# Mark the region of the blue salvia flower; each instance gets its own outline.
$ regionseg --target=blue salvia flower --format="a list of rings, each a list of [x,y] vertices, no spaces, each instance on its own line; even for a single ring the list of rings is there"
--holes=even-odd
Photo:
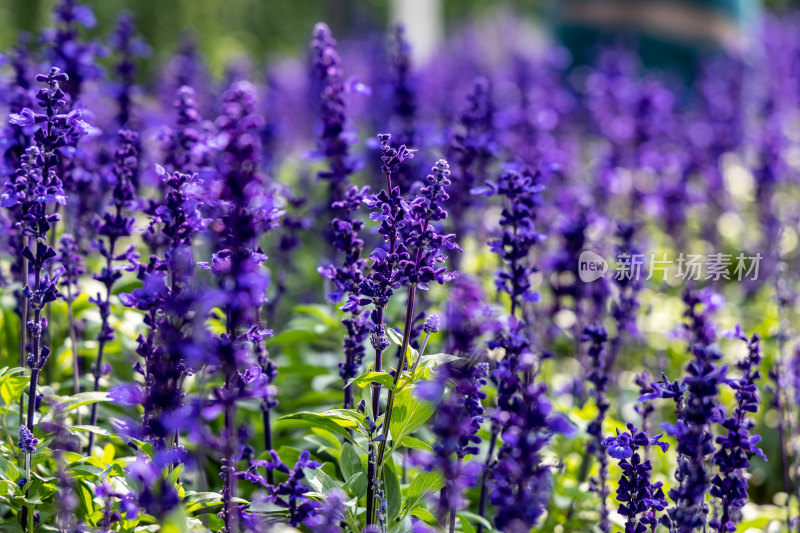
[[[681,382],[670,383],[665,379],[660,383],[651,383],[655,393],[642,395],[642,399],[649,399],[656,396],[673,399],[676,407],[677,422],[674,426],[665,425],[667,432],[677,440],[678,466],[674,476],[679,483],[668,492],[674,504],[668,511],[672,526],[680,533],[688,533],[705,524],[708,510],[704,499],[711,485],[711,478],[706,466],[707,459],[715,450],[710,424],[720,421],[721,415],[718,397],[719,387],[726,382],[727,366],[717,366],[722,356],[716,345],[716,332],[711,315],[722,303],[721,297],[709,289],[698,291],[690,288],[684,293],[683,298],[687,308],[685,313],[688,323],[684,325],[690,340],[690,348],[694,358],[686,366],[687,374]]]
[[[146,311],[144,322],[147,327],[147,333],[137,338],[137,354],[141,356],[144,364],[138,363],[134,368],[144,376],[145,388],[135,396],[143,406],[143,435],[162,449],[174,431],[176,440],[179,429],[174,427],[172,414],[181,409],[183,396],[181,385],[189,369],[190,355],[198,349],[196,336],[191,333],[192,309],[196,309],[201,294],[194,287],[194,263],[191,248],[195,236],[206,227],[206,221],[200,213],[203,207],[197,175],[177,173],[169,174],[158,165],[155,170],[161,179],[164,197],[150,206],[151,218],[148,233],[162,235],[165,250],[164,260],[152,255],[148,263],[136,263],[137,276],[143,285],[130,293],[118,295],[124,305]],[[120,392],[112,390],[112,396]]]
[[[86,273],[84,262],[84,257],[79,251],[77,243],[74,237],[70,234],[64,233],[59,240],[58,256],[54,260],[63,266],[64,270],[60,286],[66,289],[66,294],[62,293],[62,298],[68,302],[73,302],[80,294],[78,282],[81,276]]]
[[[342,490],[338,488],[334,488],[326,493],[324,502],[321,507],[317,510],[317,514],[309,518],[305,522],[307,527],[316,533],[338,533],[343,530],[343,525],[346,519],[346,509],[345,504],[348,499],[347,494]]]
[[[252,459],[247,470],[235,472],[234,476],[248,481],[253,484],[267,489],[267,501],[287,510],[288,518],[287,523],[292,526],[297,527],[304,524],[308,525],[309,520],[316,518],[318,503],[309,499],[304,495],[311,490],[304,483],[306,469],[311,470],[318,468],[321,464],[310,459],[310,453],[306,450],[302,451],[295,465],[291,469],[282,461],[277,453],[273,449],[269,453],[269,459]],[[275,471],[281,472],[287,476],[286,481],[278,484],[272,484],[258,472],[259,467],[269,472]],[[248,514],[245,509],[239,509],[239,513],[246,518]]]
[[[447,272],[446,262],[448,251],[461,250],[456,242],[454,234],[441,234],[436,231],[434,224],[442,221],[448,216],[442,205],[449,199],[447,188],[451,185],[449,166],[445,160],[439,160],[434,166],[426,179],[426,184],[420,188],[416,196],[407,206],[405,231],[405,247],[409,252],[408,258],[401,258],[398,264],[401,283],[426,288],[433,281],[442,284],[453,279],[458,275],[454,272]]]
[[[747,356],[736,364],[741,373],[740,378],[728,379],[728,383],[735,391],[736,405],[731,416],[722,420],[721,424],[728,434],[716,436],[717,449],[710,460],[719,467],[719,473],[712,478],[710,494],[720,500],[720,515],[709,522],[709,526],[721,533],[737,531],[737,524],[741,519],[741,509],[748,501],[748,484],[746,473],[751,458],[757,455],[766,461],[767,457],[756,445],[762,438],[758,435],[750,435],[755,423],[748,415],[759,411],[760,397],[756,383],[761,376],[759,369],[762,359],[759,335],[753,334],[749,339],[740,333],[739,338],[747,344],[748,350]]]
[[[541,192],[544,188],[540,183],[540,173],[526,168],[519,169],[509,165],[496,182],[487,181],[484,186],[473,189],[473,194],[488,196],[500,196],[504,202],[500,223],[502,234],[497,238],[489,242],[490,249],[502,259],[504,265],[497,274],[495,283],[498,291],[508,294],[511,300],[510,315],[515,316],[521,309],[523,302],[538,302],[539,295],[531,288],[530,278],[538,269],[526,260],[533,247],[544,240],[545,236],[535,230],[536,215],[541,203]]]
[[[394,28],[392,47],[390,59],[392,94],[392,116],[390,122],[392,130],[396,132],[396,144],[410,146],[419,146],[419,142],[416,122],[417,104],[417,93],[412,68],[411,46],[406,37],[405,27],[400,24]],[[399,169],[396,175],[396,182],[403,191],[411,192],[416,178],[416,168],[412,162]]]
[[[218,131],[213,143],[219,150],[218,175],[217,180],[209,180],[210,205],[220,222],[209,226],[214,252],[211,263],[202,262],[201,266],[212,271],[219,287],[216,298],[224,312],[226,332],[217,338],[206,362],[213,365],[224,379],[224,384],[215,390],[211,405],[204,410],[215,409],[224,413],[224,428],[212,445],[222,453],[223,508],[220,513],[226,533],[233,530],[237,512],[232,503],[235,494],[234,475],[236,468],[239,433],[236,428],[236,404],[242,398],[264,398],[267,380],[252,351],[253,336],[247,336],[252,327],[259,324],[259,314],[269,283],[267,272],[262,263],[267,259],[256,242],[264,233],[276,227],[281,213],[276,206],[273,188],[265,184],[259,169],[261,150],[259,130],[264,124],[263,117],[257,114],[256,89],[250,82],[236,81],[223,95],[222,111],[216,122]]]
[[[609,338],[603,326],[597,326],[587,326],[584,330],[582,340],[589,343],[588,353],[591,370],[587,378],[592,385],[591,395],[595,401],[598,412],[595,418],[588,426],[587,432],[592,438],[587,451],[595,456],[598,463],[598,477],[592,480],[592,488],[600,497],[601,502],[599,511],[600,515],[600,530],[609,533],[611,529],[606,501],[608,496],[607,479],[608,462],[603,444],[603,423],[610,405],[606,393],[609,380],[605,364],[605,344]]]
[[[79,293],[79,279],[86,271],[84,267],[84,256],[80,253],[77,242],[71,234],[65,233],[61,237],[59,242],[58,255],[53,259],[61,264],[64,270],[60,286],[66,291],[61,293],[62,299],[66,301],[68,312],[68,333],[72,344],[73,364],[73,392],[77,394],[80,390],[80,374],[77,333],[75,328],[74,319],[73,304]]]
[[[454,232],[460,236],[466,235],[466,212],[477,200],[470,192],[488,172],[488,168],[496,150],[494,140],[494,107],[489,80],[482,78],[477,78],[467,98],[467,106],[460,114],[458,122],[450,136],[449,145],[450,159],[453,163],[455,182],[453,193],[456,199],[451,210]]]
[[[33,453],[36,451],[36,447],[39,441],[33,434],[29,428],[25,425],[20,425],[18,432],[18,440],[17,445],[23,453]]]
[[[425,466],[429,470],[434,470],[443,474],[445,482],[437,508],[440,519],[448,515],[454,520],[455,514],[463,505],[463,491],[475,482],[475,468],[463,462],[467,455],[479,455],[481,438],[477,435],[484,417],[483,401],[487,396],[481,389],[487,382],[489,371],[488,363],[460,365],[451,364],[441,369],[433,386],[439,394],[443,394],[447,383],[451,383],[450,389],[438,404],[431,425],[436,443],[433,448],[433,454]],[[431,330],[433,326],[426,321],[426,331]]]
[[[125,12],[118,18],[116,28],[110,39],[115,51],[118,55],[118,62],[115,68],[118,78],[114,86],[114,91],[118,107],[116,120],[119,128],[131,127],[131,121],[134,117],[133,110],[133,105],[137,90],[135,83],[137,72],[137,58],[144,56],[149,52],[147,45],[136,35],[135,21],[132,14]]]
[[[111,206],[96,223],[98,238],[92,242],[92,246],[97,249],[105,262],[100,272],[92,276],[101,283],[105,289],[105,295],[98,293],[89,300],[99,308],[101,320],[100,330],[97,337],[98,349],[93,371],[94,382],[93,391],[99,391],[100,380],[104,373],[104,352],[106,344],[115,338],[114,330],[109,323],[111,312],[111,297],[113,286],[123,276],[115,262],[128,262],[138,257],[132,245],[121,254],[117,249],[118,240],[132,236],[135,219],[126,214],[135,207],[135,192],[133,183],[139,167],[139,155],[136,147],[138,143],[138,133],[128,130],[119,130],[120,143],[115,153],[115,158],[112,170],[115,180],[110,201]],[[97,425],[98,404],[92,404],[91,425]],[[89,436],[89,450],[94,442],[94,432]]]
[[[407,225],[406,216],[408,205],[399,187],[393,184],[393,178],[404,161],[413,157],[415,151],[404,146],[393,148],[390,143],[391,135],[383,134],[379,136],[382,154],[382,168],[387,184],[378,194],[365,198],[365,202],[372,211],[369,219],[380,223],[378,231],[384,242],[369,254],[371,261],[369,274],[359,284],[358,295],[350,294],[343,309],[347,311],[371,304],[375,307],[370,319],[374,325],[371,334],[371,343],[376,353],[374,371],[382,371],[382,354],[390,344],[385,332],[384,312],[395,289],[401,287],[400,261],[411,259],[404,240],[404,231]],[[374,386],[373,406],[377,407],[379,399],[376,394],[379,390],[378,386]]]
[[[180,499],[174,483],[163,474],[164,470],[170,463],[185,460],[174,454],[157,453],[152,459],[140,456],[126,466],[126,474],[133,482],[135,489],[135,498],[138,508],[160,521],[165,520],[168,514],[180,504]]]
[[[330,265],[318,268],[319,273],[334,282],[334,289],[327,296],[331,302],[338,303],[344,298],[349,299],[343,307],[350,315],[342,320],[346,330],[345,338],[343,342],[344,360],[339,363],[339,373],[345,384],[359,373],[365,352],[363,344],[370,332],[371,326],[367,313],[357,298],[367,264],[362,255],[364,243],[358,233],[363,230],[363,222],[354,215],[369,193],[368,187],[359,188],[351,185],[345,193],[343,199],[332,204],[332,208],[341,214],[333,219],[331,225],[334,249],[340,252],[342,259],[339,265]],[[353,403],[352,387],[348,386],[345,389],[344,408],[352,408]]]
[[[46,31],[44,36],[50,47],[49,52],[50,59],[54,65],[69,73],[70,78],[64,85],[64,89],[74,106],[81,94],[84,82],[99,78],[103,72],[96,58],[103,51],[96,43],[82,40],[80,33],[84,29],[92,29],[96,23],[96,19],[91,9],[87,6],[78,4],[77,0],[61,0],[53,10],[55,27]]]
[[[617,261],[625,264],[624,273],[614,277],[614,282],[618,289],[619,297],[612,302],[611,313],[617,327],[617,333],[611,344],[606,364],[609,374],[612,370],[615,362],[626,336],[637,338],[639,334],[636,322],[636,314],[639,307],[639,293],[643,286],[643,280],[645,276],[643,256],[635,244],[634,240],[637,227],[633,223],[619,222],[616,234],[619,240],[615,248]]]
[[[178,88],[174,104],[177,115],[175,127],[170,130],[166,136],[163,147],[165,167],[170,172],[178,171],[189,174],[200,171],[208,162],[207,132],[198,109],[194,89],[189,86],[182,86]]]
[[[543,384],[529,384],[522,387],[515,397],[514,410],[504,412],[508,419],[502,430],[503,445],[499,450],[496,463],[492,468],[489,480],[489,502],[496,508],[495,521],[496,526],[500,531],[518,532],[527,531],[535,525],[544,512],[550,497],[551,483],[551,467],[542,461],[542,451],[556,433],[572,433],[570,425],[562,416],[553,414],[551,404],[546,395],[547,389]]]
[[[325,157],[328,168],[319,172],[318,177],[328,183],[328,204],[325,209],[333,209],[330,220],[338,213],[332,204],[341,200],[349,184],[347,179],[359,168],[349,152],[354,140],[347,130],[344,95],[345,89],[340,58],[336,48],[336,42],[328,26],[323,23],[315,25],[311,44],[312,65],[315,87],[319,90],[320,124],[321,129],[318,135],[318,152]]]
[[[602,443],[610,457],[618,460],[623,473],[617,490],[617,499],[620,503],[619,513],[626,517],[625,533],[645,533],[649,527],[653,532],[659,522],[658,513],[664,510],[668,504],[664,495],[661,482],[651,482],[650,475],[652,468],[650,461],[641,457],[638,452],[639,448],[645,450],[651,446],[659,446],[665,453],[670,445],[660,441],[661,435],[650,437],[630,423],[626,432],[616,431],[616,436],[606,438]]]
[[[500,219],[501,235],[489,242],[489,247],[503,261],[494,281],[498,291],[507,294],[511,301],[507,328],[488,344],[491,349],[503,349],[504,356],[492,373],[492,379],[497,387],[497,408],[492,418],[491,438],[482,480],[479,514],[485,514],[486,495],[497,509],[495,521],[499,528],[508,527],[520,529],[533,526],[544,511],[549,491],[549,466],[542,464],[540,452],[555,431],[566,431],[568,427],[560,417],[550,417],[550,404],[546,397],[546,387],[533,384],[536,359],[533,353],[525,322],[517,317],[524,303],[538,300],[538,295],[531,287],[530,277],[538,269],[529,259],[532,249],[545,238],[535,230],[535,225],[542,187],[538,182],[540,173],[508,166],[496,182],[486,181],[484,186],[473,189],[472,193],[487,196],[501,196],[504,204]],[[502,432],[503,440],[496,464],[490,467],[497,438]],[[527,472],[520,474],[513,463],[518,457],[521,452]],[[527,502],[517,510],[511,508],[514,500]],[[531,497],[530,491],[544,491],[536,497]],[[527,374],[524,382],[520,372]],[[540,419],[530,418],[537,413]]]
[[[69,78],[55,66],[46,74],[37,75],[36,80],[47,85],[37,92],[36,101],[45,113],[38,113],[27,107],[10,115],[9,122],[23,127],[39,125],[33,136],[34,145],[27,149],[15,174],[6,181],[1,201],[2,207],[11,208],[19,218],[15,221],[17,229],[23,240],[22,259],[28,263],[34,281],[25,278],[23,318],[27,316],[26,305],[32,310],[33,320],[26,321],[26,329],[32,342],[26,361],[31,370],[31,376],[26,426],[33,429],[38,377],[50,354],[50,349],[42,344],[43,335],[47,328],[47,320],[42,314],[47,304],[59,297],[57,285],[64,268],[60,266],[49,273],[51,262],[57,253],[48,243],[47,239],[53,223],[60,219],[58,212],[49,212],[49,207],[66,204],[66,197],[58,173],[61,150],[72,146],[87,133],[88,125],[82,120],[79,112],[61,113],[67,102],[59,84]],[[35,252],[31,247],[35,242]]]
[[[483,334],[491,331],[494,324],[490,309],[488,305],[486,292],[477,277],[461,275],[453,282],[445,308],[444,320],[446,335],[446,352],[466,356],[474,355],[478,347],[479,340]]]

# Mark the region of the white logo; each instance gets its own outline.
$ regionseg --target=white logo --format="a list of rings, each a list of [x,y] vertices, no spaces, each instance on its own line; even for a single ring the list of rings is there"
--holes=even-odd
[[[608,263],[603,257],[594,252],[586,250],[581,253],[579,257],[578,273],[581,280],[585,282],[592,282],[604,276],[608,269]]]

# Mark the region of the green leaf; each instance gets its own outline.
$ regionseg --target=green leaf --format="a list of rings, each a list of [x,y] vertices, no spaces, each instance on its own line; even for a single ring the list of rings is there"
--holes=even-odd
[[[349,380],[345,386],[345,387],[353,385],[360,387],[363,387],[371,383],[378,383],[393,391],[394,387],[394,378],[391,374],[384,372],[367,372]]]
[[[22,474],[22,472],[16,464],[11,461],[0,455],[0,468],[7,479],[11,481],[16,482]]]
[[[438,353],[436,354],[424,355],[420,360],[418,368],[422,369],[432,367],[437,367],[463,358],[455,355],[443,353]]]
[[[30,376],[10,375],[4,375],[0,385],[0,394],[6,406],[9,407],[18,401],[23,391],[29,386],[30,380]]]
[[[69,471],[73,473],[77,479],[85,479],[92,480],[96,479],[105,472],[105,469],[93,466],[86,464],[79,464],[71,467]]]
[[[107,392],[97,391],[86,391],[67,397],[63,397],[59,399],[59,409],[63,411],[69,411],[79,407],[102,402],[110,401],[110,398]]]
[[[390,429],[392,437],[395,441],[399,441],[402,437],[411,433],[420,427],[431,417],[435,410],[433,405],[429,402],[416,398],[413,393],[413,389],[409,388],[402,391],[396,396],[390,424]]]
[[[359,498],[366,495],[367,487],[367,482],[366,473],[362,471],[357,473],[356,475],[348,479],[348,480],[343,487],[347,492],[357,498]]]
[[[436,526],[440,525],[437,519],[430,511],[423,507],[417,507],[408,513],[418,518],[430,525]]]
[[[485,532],[494,531],[491,522],[484,517],[472,512],[468,511],[463,511],[456,514],[461,520],[462,525],[462,529],[466,530],[463,525],[464,522],[468,522],[467,519],[472,521],[477,522],[483,525]]]
[[[441,489],[445,484],[443,477],[439,472],[434,471],[430,472],[423,472],[416,476],[412,481],[406,491],[406,508],[409,512],[425,502],[427,497],[434,492]]]
[[[340,435],[348,439],[352,438],[347,429],[354,429],[363,434],[357,423],[347,418],[329,415],[325,413],[299,412],[283,416],[278,420],[299,420],[309,422],[313,424],[317,427]]]
[[[187,512],[191,513],[214,506],[222,504],[220,493],[214,492],[195,492],[191,491],[186,493],[184,499],[184,503],[186,506]]]
[[[94,433],[103,436],[107,437],[111,437],[113,434],[107,430],[98,426],[86,425],[74,425],[66,427],[72,432],[79,431]]]
[[[388,338],[395,344],[402,347],[403,341],[402,335],[395,330],[395,329],[390,327],[385,330]]]
[[[346,484],[352,486],[352,492],[355,496],[360,497],[366,493],[367,485],[366,473],[360,457],[353,447],[350,443],[345,443],[342,448],[340,459],[340,468]],[[357,476],[361,481],[359,482],[353,481]]]
[[[476,533],[476,529],[472,525],[466,518],[462,513],[457,513],[457,517],[459,518],[459,522],[460,528],[463,533]]]
[[[342,488],[342,483],[327,474],[319,468],[316,469],[308,469],[304,470],[310,486],[313,490],[324,495],[333,488]]]
[[[413,449],[431,452],[433,450],[432,446],[414,437],[408,436],[407,435],[399,439],[395,445],[396,448],[407,447]]]
[[[387,505],[387,515],[388,523],[392,524],[400,511],[402,496],[398,479],[394,471],[388,465],[382,469],[383,490],[384,489]]]
[[[372,387],[364,387],[362,390],[362,400],[364,401],[365,409],[365,414],[374,420],[374,416],[372,407],[373,399],[373,394]]]

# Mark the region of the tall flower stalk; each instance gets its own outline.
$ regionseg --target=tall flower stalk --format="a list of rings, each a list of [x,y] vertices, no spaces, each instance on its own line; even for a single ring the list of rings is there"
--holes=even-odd
[[[592,490],[597,493],[600,498],[600,505],[599,509],[600,519],[599,529],[605,533],[609,533],[611,529],[607,505],[608,489],[607,485],[608,469],[608,462],[603,444],[603,432],[602,428],[608,410],[610,406],[606,395],[607,391],[608,378],[605,365],[605,344],[608,338],[606,331],[602,326],[587,326],[584,330],[583,340],[590,342],[588,353],[592,369],[588,377],[592,385],[591,395],[594,399],[598,412],[595,418],[589,425],[587,432],[592,439],[587,451],[594,455],[598,465],[598,477],[592,480]]]
[[[719,467],[719,473],[712,478],[710,494],[720,501],[721,514],[710,521],[709,525],[719,533],[735,531],[741,518],[741,509],[748,501],[748,484],[746,473],[751,458],[756,455],[766,461],[767,457],[756,445],[762,438],[758,435],[750,435],[755,424],[748,414],[759,412],[760,398],[756,382],[761,376],[759,369],[762,359],[759,335],[753,334],[749,339],[737,329],[738,338],[746,343],[748,351],[747,356],[737,363],[737,368],[741,374],[738,378],[728,379],[728,384],[735,391],[736,405],[730,417],[726,418],[720,422],[727,433],[716,437],[717,448],[710,461]]]
[[[27,279],[24,291],[33,319],[26,323],[31,346],[26,359],[30,374],[26,422],[20,425],[20,442],[23,435],[31,437],[34,429],[39,376],[50,355],[50,348],[44,344],[43,337],[48,325],[44,312],[48,304],[59,297],[57,285],[64,268],[60,267],[48,272],[56,252],[48,243],[51,226],[61,217],[55,212],[50,212],[52,206],[66,204],[66,198],[61,181],[57,173],[60,149],[74,144],[86,133],[87,125],[82,121],[78,112],[59,113],[66,104],[60,83],[69,77],[56,68],[52,68],[49,73],[36,75],[37,82],[46,84],[36,95],[37,103],[44,113],[36,113],[28,107],[10,117],[10,122],[22,126],[41,124],[33,136],[34,145],[27,149],[14,176],[6,183],[2,201],[4,207],[19,207],[22,215],[17,226],[21,234],[29,238],[22,252],[32,272],[33,284]],[[31,452],[30,446],[25,452],[26,477],[30,480]],[[33,532],[33,510],[29,509],[27,515],[27,530]]]
[[[366,260],[362,256],[364,242],[358,234],[363,229],[364,223],[354,215],[368,195],[369,187],[359,188],[355,186],[350,186],[342,199],[331,206],[342,214],[339,218],[334,218],[331,224],[334,248],[342,255],[342,262],[337,265],[332,264],[317,269],[322,275],[333,282],[335,287],[327,296],[330,301],[336,303],[346,299],[346,303],[342,307],[349,315],[341,321],[347,330],[343,343],[344,361],[339,362],[339,374],[345,384],[343,408],[353,408],[353,385],[348,385],[348,381],[359,373],[362,360],[365,354],[364,342],[369,335],[371,326],[365,307],[358,299],[360,285],[364,280],[363,272],[366,268]]]
[[[220,222],[209,226],[215,252],[210,263],[200,263],[215,275],[218,287],[217,297],[225,318],[225,332],[215,340],[215,350],[208,362],[222,376],[223,384],[214,390],[211,407],[224,415],[224,428],[213,444],[222,454],[221,476],[223,480],[221,516],[225,533],[238,530],[239,511],[232,504],[236,495],[235,476],[240,439],[246,434],[245,427],[238,427],[236,413],[237,402],[245,397],[263,399],[268,390],[262,364],[254,356],[254,344],[261,342],[258,337],[268,333],[260,327],[258,314],[263,304],[269,281],[266,270],[262,264],[267,258],[258,246],[258,239],[266,232],[276,227],[280,213],[275,204],[273,191],[264,181],[259,169],[260,147],[259,129],[263,124],[263,117],[257,114],[255,87],[250,82],[241,81],[233,83],[223,96],[222,112],[216,122],[218,130],[214,143],[220,148],[219,177],[208,185],[215,196],[210,200]],[[268,426],[263,428],[266,433],[272,430]]]
[[[685,315],[687,322],[684,326],[688,336],[693,357],[686,367],[687,374],[682,381],[670,383],[665,378],[662,383],[651,383],[654,393],[643,395],[640,399],[650,399],[654,397],[669,398],[675,403],[677,423],[666,427],[669,434],[677,440],[678,464],[675,474],[678,485],[669,490],[669,495],[674,504],[668,511],[670,525],[679,533],[690,533],[698,528],[706,526],[708,509],[704,499],[711,486],[711,477],[706,465],[708,459],[715,451],[711,423],[720,422],[719,387],[726,382],[727,365],[717,366],[722,357],[716,343],[717,337],[712,315],[722,303],[722,297],[708,288],[701,291],[690,288],[685,291],[683,298],[686,305]]]
[[[367,203],[373,211],[371,219],[381,221],[380,233],[384,236],[384,244],[374,250],[370,256],[373,261],[371,274],[361,285],[361,301],[365,304],[371,301],[376,309],[375,320],[376,330],[373,334],[373,344],[376,348],[376,360],[375,371],[380,371],[379,359],[387,345],[383,328],[383,311],[395,288],[406,286],[408,291],[402,341],[398,354],[398,361],[394,376],[395,387],[403,373],[406,353],[410,346],[415,307],[416,292],[418,288],[426,289],[431,282],[445,283],[455,277],[455,273],[448,273],[446,267],[447,251],[458,249],[454,235],[442,235],[437,232],[434,225],[444,220],[447,214],[442,205],[449,198],[446,189],[450,184],[448,163],[443,160],[438,161],[426,179],[426,183],[411,202],[405,202],[398,186],[392,186],[392,176],[402,161],[411,155],[404,145],[397,149],[390,146],[390,134],[379,135],[382,151],[383,171],[387,181],[386,186]],[[395,394],[392,388],[388,394],[382,427],[382,439],[379,444],[373,472],[368,472],[367,513],[367,525],[373,525],[376,519],[375,498],[377,487],[375,480],[380,478],[386,447],[386,443],[393,412]],[[377,417],[379,398],[373,397],[373,411]],[[372,394],[379,395],[380,389],[376,388]]]
[[[502,348],[506,354],[492,374],[492,379],[498,388],[497,406],[493,414],[489,444],[481,482],[479,506],[479,515],[485,516],[491,473],[496,466],[494,454],[499,434],[512,427],[508,422],[512,413],[520,406],[519,395],[525,393],[538,403],[546,401],[541,389],[532,385],[532,377],[535,371],[535,363],[527,334],[523,303],[536,301],[539,295],[531,288],[531,275],[538,269],[528,260],[533,249],[545,237],[536,231],[535,225],[542,187],[538,181],[539,175],[524,169],[507,167],[496,182],[487,181],[484,186],[473,189],[472,193],[487,196],[500,196],[504,202],[500,221],[501,235],[489,242],[489,247],[503,262],[496,275],[495,284],[498,292],[506,294],[510,301],[507,329],[499,333],[497,338],[489,343],[490,348]],[[512,494],[502,498],[497,494],[495,501],[502,506],[514,499],[513,488],[509,485]],[[535,521],[541,513],[541,509],[528,515],[525,521]],[[543,476],[547,476],[547,468],[536,466],[535,471]],[[526,373],[525,386],[519,375],[520,370]],[[512,449],[508,448],[504,451],[509,458],[514,454]],[[510,430],[514,432],[524,431],[523,426]],[[531,503],[535,506],[541,505],[541,499]],[[536,462],[538,456],[530,459]]]
[[[626,518],[625,532],[644,533],[648,528],[654,533],[660,521],[658,513],[663,511],[668,505],[660,482],[652,482],[650,478],[652,467],[648,459],[639,455],[638,449],[645,450],[652,446],[657,446],[665,453],[670,445],[660,441],[662,435],[651,437],[631,424],[627,424],[627,432],[616,431],[616,436],[604,439],[602,444],[607,450],[608,455],[618,460],[622,473],[617,492],[617,499],[620,503],[619,513]]]
[[[114,263],[121,261],[128,262],[136,257],[133,246],[128,247],[123,253],[118,253],[117,246],[120,240],[132,236],[135,219],[127,214],[134,206],[135,191],[133,184],[139,165],[137,148],[138,133],[128,130],[119,130],[120,143],[116,151],[112,172],[115,180],[111,198],[112,209],[106,212],[96,224],[98,237],[92,244],[106,261],[100,273],[93,276],[104,286],[105,294],[98,294],[89,300],[99,308],[101,320],[100,330],[97,337],[98,345],[97,353],[93,369],[93,391],[99,391],[101,379],[105,372],[104,359],[106,345],[115,338],[114,328],[110,326],[109,321],[111,314],[111,297],[114,285],[122,276],[119,266]],[[91,424],[96,426],[98,417],[98,403],[93,403],[91,411]],[[88,450],[92,450],[95,434],[90,432]]]

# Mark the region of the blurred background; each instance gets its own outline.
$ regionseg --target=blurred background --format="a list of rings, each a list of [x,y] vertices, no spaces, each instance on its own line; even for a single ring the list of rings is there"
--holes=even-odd
[[[139,30],[153,49],[156,62],[170,54],[187,35],[193,36],[209,61],[212,72],[220,75],[227,61],[246,53],[261,60],[305,50],[314,22],[327,21],[336,35],[343,37],[363,35],[397,22],[405,23],[418,60],[423,59],[434,49],[436,43],[464,21],[489,19],[501,11],[528,18],[543,31],[555,34],[571,49],[578,61],[587,60],[586,53],[597,40],[622,35],[634,36],[646,62],[671,62],[691,60],[691,51],[698,46],[740,46],[746,37],[747,27],[757,16],[760,9],[781,9],[800,4],[797,0],[678,0],[323,0],[86,0],[97,16],[97,33],[105,33],[111,30],[120,11],[129,9],[135,16]],[[35,33],[47,26],[55,0],[0,0],[0,48],[5,49],[16,42],[20,31]]]

